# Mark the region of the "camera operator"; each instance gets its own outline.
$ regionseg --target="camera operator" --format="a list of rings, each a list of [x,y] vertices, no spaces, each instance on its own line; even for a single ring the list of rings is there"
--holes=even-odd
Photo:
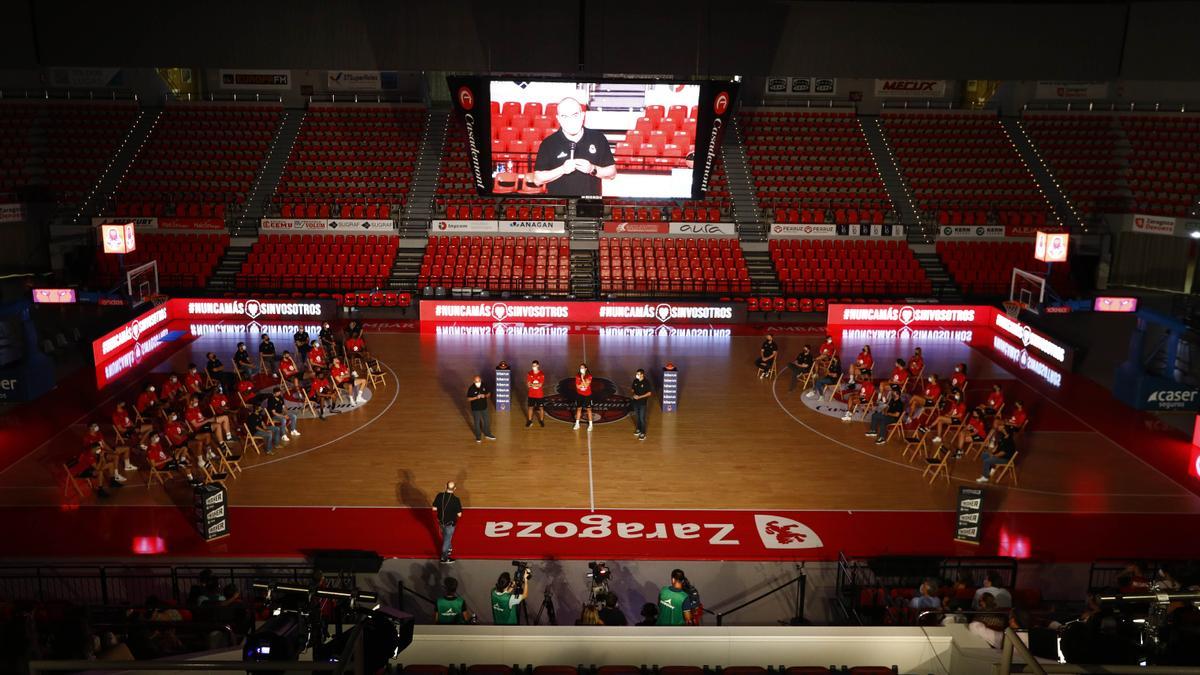
[[[599,611],[599,617],[603,624],[607,626],[623,626],[627,625],[627,619],[623,612],[618,606],[618,599],[615,593],[607,592],[604,598],[604,606]]]
[[[687,624],[690,620],[690,609],[685,609],[685,605],[689,603],[689,595],[685,589],[687,581],[684,571],[675,568],[671,573],[670,584],[660,589],[658,605],[658,626],[681,626]]]
[[[491,594],[491,601],[494,623],[498,625],[514,625],[518,623],[518,607],[527,598],[529,591],[529,580],[532,574],[528,567],[518,567],[517,571],[518,579],[514,580],[512,576],[507,572],[502,573],[498,578],[496,585]]]

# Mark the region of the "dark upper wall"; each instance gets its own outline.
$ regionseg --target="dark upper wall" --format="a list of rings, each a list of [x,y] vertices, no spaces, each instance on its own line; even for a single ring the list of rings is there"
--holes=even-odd
[[[681,75],[788,74],[851,77],[919,76],[952,79],[1200,79],[1200,61],[1188,53],[1200,28],[1200,6],[1194,2],[952,2],[757,0],[528,0],[510,3],[481,0],[402,1],[392,0],[207,0],[203,4],[138,0],[114,6],[65,0],[22,0],[3,10],[0,49],[7,65],[252,67],[357,69],[625,73],[668,73]]]

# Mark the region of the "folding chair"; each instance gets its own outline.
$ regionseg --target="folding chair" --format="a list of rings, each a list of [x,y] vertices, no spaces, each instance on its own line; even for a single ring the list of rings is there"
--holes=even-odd
[[[147,488],[151,487],[154,481],[158,480],[159,484],[165,487],[165,481],[163,477],[164,473],[169,475],[169,472],[158,470],[151,461],[149,465],[148,475],[146,483]]]
[[[898,421],[887,426],[888,433],[884,440],[889,443],[896,437],[899,436],[903,441],[907,442],[907,436],[905,435],[902,422]]]
[[[218,484],[224,487],[224,482],[229,475],[226,471],[214,470],[211,462],[206,463],[201,467],[197,461],[197,467],[201,473],[205,476],[205,482]]]
[[[905,447],[901,456],[911,462],[919,456],[924,457],[928,456],[931,443],[934,431],[930,429],[924,432],[920,432],[918,428],[916,436],[905,439]]]
[[[90,490],[95,490],[95,484],[91,477],[76,477],[71,468],[76,464],[75,460],[70,462],[64,462],[62,465],[66,475],[66,480],[63,491],[64,498],[72,487],[80,498],[85,495],[80,487],[77,481],[81,480],[85,481]]]
[[[318,413],[315,405],[310,398],[306,390],[301,389],[300,392],[303,398],[302,407],[309,411],[313,417],[317,417]]]
[[[254,449],[255,453],[261,455],[262,453],[261,445],[262,441],[251,433],[247,424],[243,423],[242,425],[245,435],[243,441],[243,455],[246,451],[247,447]]]
[[[995,476],[994,483],[999,484],[1007,475],[1011,480],[1011,482],[1014,487],[1018,486],[1018,480],[1017,471],[1015,465],[1020,452],[1015,450],[1012,456],[1007,463],[1000,466],[999,473]]]
[[[386,381],[385,374],[377,360],[376,360],[374,364],[369,366],[367,370],[368,378],[372,388],[376,388],[378,386],[386,386]]]
[[[860,421],[866,421],[867,416],[874,406],[877,401],[879,392],[878,386],[870,397],[864,400],[859,400],[849,412],[852,419],[858,414]]]
[[[840,389],[841,385],[848,375],[844,370],[835,382],[831,385],[823,385],[822,391],[818,392],[818,401],[823,400],[831,400],[833,395],[828,399],[825,398],[825,392],[832,386],[834,394]]]
[[[801,391],[805,391],[809,389],[812,383],[816,373],[816,364],[815,363],[806,371],[800,373],[799,378],[800,382],[799,387]]]
[[[243,472],[240,466],[241,454],[235,454],[231,451],[226,452],[218,448],[217,456],[224,471],[232,477],[236,478]]]
[[[989,445],[995,438],[995,429],[992,429],[982,441],[978,441],[972,440],[964,446],[964,457],[973,458],[979,456],[982,452],[983,448]]]
[[[948,446],[942,445],[933,457],[938,461],[928,463],[921,476],[931,475],[929,482],[931,486],[936,480],[939,474],[945,477],[947,484],[949,484],[951,479],[949,463],[954,454]]]

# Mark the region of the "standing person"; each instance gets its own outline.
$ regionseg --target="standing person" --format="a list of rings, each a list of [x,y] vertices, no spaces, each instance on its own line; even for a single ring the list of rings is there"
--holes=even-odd
[[[467,391],[467,398],[470,403],[470,408],[472,419],[472,427],[477,443],[481,443],[483,438],[490,440],[496,440],[490,430],[490,420],[488,406],[488,402],[491,392],[482,381],[481,376],[477,374]]]
[[[269,335],[262,333],[258,349],[263,369],[266,373],[274,374],[276,369],[276,348]]]
[[[532,426],[535,408],[538,413],[539,426],[544,427],[544,393],[545,375],[540,368],[540,363],[534,359],[531,363],[531,368],[526,377],[527,391],[527,420],[525,425],[526,429]]]
[[[636,428],[635,434],[639,439],[644,441],[646,437],[648,410],[648,399],[654,394],[651,385],[646,376],[644,369],[638,369],[635,373],[635,377],[631,386],[632,394],[632,405]]]
[[[576,404],[574,430],[579,430],[582,411],[586,408],[588,415],[588,431],[592,430],[593,424],[592,395],[592,384],[593,378],[586,363],[581,363],[579,367],[579,373],[575,378]]]
[[[439,624],[463,624],[470,623],[474,615],[466,608],[464,600],[457,595],[458,581],[453,577],[447,577],[444,581],[445,594],[436,600],[435,622]]]
[[[517,625],[518,607],[526,598],[529,592],[529,578],[532,572],[526,568],[524,572],[526,576],[522,584],[520,594],[514,593],[516,584],[507,571],[499,575],[497,582],[491,593],[491,601],[494,623],[498,625]]]
[[[444,491],[435,496],[432,505],[442,538],[440,557],[440,563],[452,563],[456,562],[452,555],[452,541],[457,522],[462,515],[462,505],[460,499],[455,495],[456,485],[455,481],[448,481]]]
[[[771,334],[767,334],[760,348],[760,356],[756,359],[755,363],[759,370],[759,375],[760,379],[768,376],[771,370],[775,367],[775,363],[778,355],[778,345],[775,343]]]
[[[299,360],[302,362],[307,360],[307,355],[310,348],[310,337],[307,331],[301,325],[294,334],[293,339],[293,343],[296,349]]]
[[[684,589],[686,577],[683,571],[679,569],[674,569],[671,574],[669,585],[665,586],[660,590],[658,605],[658,626],[681,626],[686,624],[690,618],[690,611],[684,610],[684,605],[688,600],[688,595]]]

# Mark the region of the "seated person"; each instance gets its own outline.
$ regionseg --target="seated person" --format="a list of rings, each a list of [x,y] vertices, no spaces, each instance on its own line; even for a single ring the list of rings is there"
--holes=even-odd
[[[805,345],[795,359],[787,366],[794,371],[794,378],[798,379],[811,371],[814,361],[814,356],[810,346]]]
[[[951,390],[955,390],[965,393],[965,388],[967,384],[966,363],[958,363],[955,368],[950,378],[950,384]]]
[[[959,434],[958,437],[957,449],[960,453],[968,442],[976,442],[983,443],[988,435],[988,427],[982,410],[978,408],[972,410],[967,419],[967,426],[966,431],[970,436],[969,441],[965,434]]]
[[[218,386],[214,391],[208,402],[209,408],[213,416],[214,424],[218,425],[223,429],[231,429],[231,421],[229,417],[231,410],[229,404],[229,400],[222,387]]]
[[[932,440],[933,444],[941,443],[941,435],[949,427],[961,424],[966,418],[967,409],[961,392],[954,390],[949,399],[949,403],[945,408],[942,415],[938,416],[935,422],[935,436]],[[926,431],[926,427],[921,427],[922,434]]]
[[[310,347],[310,337],[305,328],[301,327],[294,333],[293,342],[297,352],[297,356],[300,361],[305,361],[307,358],[307,354]]]
[[[858,405],[869,405],[871,402],[877,387],[874,381],[869,377],[863,376],[858,379],[858,386],[848,396],[846,400],[847,406],[847,412],[842,416],[842,421],[851,421],[853,412]]]
[[[904,360],[899,358],[895,360],[895,365],[888,381],[891,384],[899,386],[902,392],[910,379],[911,371]]]
[[[101,459],[102,449],[98,443],[82,450],[75,460],[67,464],[67,469],[75,479],[97,479],[96,495],[102,498],[110,496],[105,487],[105,467]],[[110,488],[119,488],[123,486],[124,478],[118,480],[115,475],[111,475],[107,484]]]
[[[287,411],[281,387],[275,387],[270,395],[264,399],[264,407],[273,421],[282,427],[282,433],[286,436],[290,425],[290,436],[300,436],[297,426],[297,415]]]
[[[838,357],[835,353],[830,358],[823,376],[816,379],[810,391],[805,394],[806,398],[816,398],[821,397],[825,387],[835,385],[841,378],[841,365]]]
[[[283,426],[275,423],[270,419],[265,409],[260,404],[255,404],[248,416],[246,423],[251,435],[264,441],[265,447],[265,454],[272,455],[277,444],[289,442],[289,438],[283,434]]]
[[[224,448],[225,442],[233,438],[228,425],[228,417],[224,426],[218,424],[215,419],[211,419],[205,416],[201,407],[199,397],[193,395],[184,414],[185,420],[194,435],[204,435],[208,441],[211,441],[213,433],[217,433],[220,440],[218,444]]]
[[[922,375],[925,368],[925,363],[923,357],[923,353],[921,347],[916,347],[912,356],[908,361],[907,365],[910,375],[918,377]]]
[[[143,419],[148,420],[158,413],[161,408],[161,403],[157,395],[155,386],[149,383],[139,395],[135,402],[135,409],[140,414]]]
[[[204,394],[206,390],[205,378],[200,372],[196,364],[190,363],[187,371],[184,377],[184,384],[188,394]]]
[[[366,402],[364,394],[367,386],[367,380],[359,376],[356,371],[351,371],[340,359],[335,357],[330,370],[330,375],[335,385],[346,390],[351,403],[362,404]]]
[[[147,462],[158,471],[180,471],[185,474],[189,482],[195,482],[191,472],[186,469],[187,463],[186,456],[174,455],[168,452],[164,447],[163,438],[158,432],[150,434],[147,444],[143,445]]]
[[[356,319],[351,319],[348,323],[345,329],[345,333],[347,340],[354,339],[362,339],[363,328],[360,322]],[[349,347],[347,346],[347,351],[349,351]]]
[[[267,373],[274,373],[276,369],[276,348],[269,335],[262,333],[258,350],[263,367]]]
[[[1010,434],[1016,433],[1024,427],[1027,421],[1028,417],[1022,400],[1014,400],[1012,409],[1002,420],[998,417],[994,423],[997,428],[1003,428]]]
[[[892,424],[898,423],[903,412],[904,404],[901,395],[900,385],[888,382],[882,391],[883,403],[881,409],[872,414],[870,422],[870,429],[866,435],[876,437],[875,443],[879,445],[886,443],[887,427]]]
[[[83,437],[84,448],[90,448],[97,445],[101,446],[102,458],[106,464],[110,463],[114,468],[114,474],[119,476],[119,469],[122,468],[126,471],[135,471],[136,467],[130,462],[130,452],[131,448],[127,445],[109,446],[105,440],[98,423],[91,423]]]
[[[928,404],[937,405],[942,393],[940,382],[936,374],[930,373],[924,386],[919,392],[913,394],[909,399],[906,409],[906,419],[914,419],[920,415],[924,407]]]
[[[322,371],[328,368],[328,354],[323,346],[316,340],[312,340],[307,356],[309,364],[314,372]]]
[[[992,385],[991,391],[988,395],[984,403],[977,407],[985,416],[992,416],[997,414],[1002,408],[1004,404],[1004,398],[1001,385],[998,383]]]
[[[336,335],[332,328],[330,323],[327,321],[323,323],[318,336],[319,340],[327,355],[332,355],[337,353],[337,340]]]
[[[282,381],[290,386],[299,389],[302,385],[302,380],[299,367],[289,351],[284,351],[279,364],[279,373]]]
[[[203,444],[193,437],[187,426],[180,421],[177,414],[173,412],[168,415],[168,420],[163,433],[169,445],[171,453],[177,458],[188,457],[200,466],[205,467],[207,463],[203,455]]]
[[[238,374],[243,379],[250,379],[258,371],[257,367],[253,364],[252,359],[244,342],[238,342],[235,352],[232,359]]]
[[[870,345],[864,345],[860,353],[850,367],[850,376],[856,380],[864,375],[870,377],[872,373],[873,361],[873,357]]]
[[[1008,613],[999,610],[992,594],[985,592],[980,598],[978,605],[979,613],[975,614],[968,625],[968,630],[982,638],[992,647],[998,649],[1003,646],[1004,632],[1009,625]]]
[[[938,596],[939,586],[935,580],[926,580],[921,584],[917,595],[912,598],[909,603],[909,607],[915,610],[938,610],[942,609],[942,599]]]
[[[162,387],[161,396],[161,400],[169,404],[172,403],[185,393],[185,389],[184,385],[180,380],[178,374],[172,373]]]
[[[230,373],[225,371],[223,363],[214,352],[208,352],[207,355],[206,371],[211,379],[229,389],[233,388],[235,379]]]
[[[256,386],[252,380],[242,380],[237,383],[236,392],[243,405],[249,405],[257,396],[257,391]]]
[[[133,442],[136,434],[138,442],[148,433],[154,428],[149,422],[144,422],[135,428],[134,420],[128,408],[127,404],[123,401],[118,401],[111,417],[114,428],[128,441]]]
[[[773,339],[772,334],[767,334],[765,339],[760,348],[760,356],[754,361],[759,370],[759,375],[760,379],[769,375],[770,371],[775,367],[776,359],[778,355],[778,346]]]
[[[316,374],[309,386],[308,393],[309,398],[318,408],[318,415],[319,419],[323,420],[325,415],[325,409],[326,405],[332,406],[335,393],[327,375],[323,373]]]
[[[838,350],[832,335],[827,335],[824,341],[819,348],[816,360],[818,367],[822,367],[830,358],[836,354]]]

